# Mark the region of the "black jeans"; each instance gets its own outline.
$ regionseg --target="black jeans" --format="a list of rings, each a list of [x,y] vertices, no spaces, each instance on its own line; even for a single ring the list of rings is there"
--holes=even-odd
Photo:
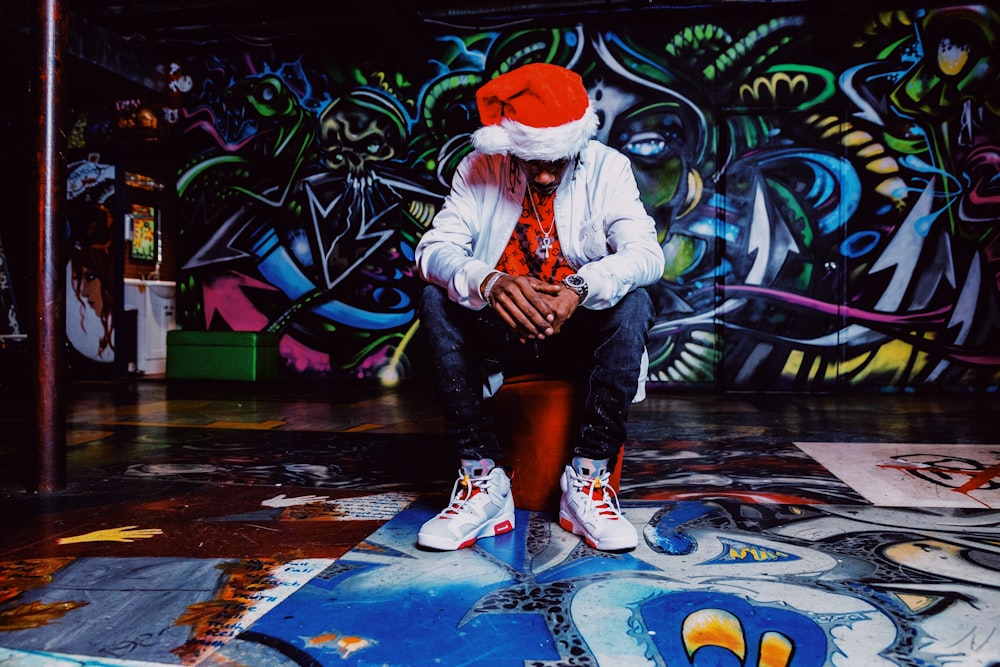
[[[492,309],[470,310],[451,301],[444,289],[430,284],[423,291],[419,313],[435,388],[442,404],[445,433],[452,440],[459,458],[503,460],[493,423],[492,405],[484,396],[485,377],[502,370],[506,377],[528,372],[541,372],[568,377],[579,384],[581,422],[573,454],[583,457],[614,460],[626,437],[627,415],[638,386],[641,363],[653,317],[653,305],[645,289],[634,290],[612,308],[597,311],[579,307],[558,334],[545,340],[522,343]]]

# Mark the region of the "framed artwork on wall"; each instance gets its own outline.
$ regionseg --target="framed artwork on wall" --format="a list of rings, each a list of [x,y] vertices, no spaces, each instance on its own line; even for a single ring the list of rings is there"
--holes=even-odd
[[[158,230],[157,219],[158,211],[156,207],[144,204],[132,203],[129,217],[131,222],[131,236],[130,255],[132,259],[140,261],[149,261],[154,262],[158,261]]]

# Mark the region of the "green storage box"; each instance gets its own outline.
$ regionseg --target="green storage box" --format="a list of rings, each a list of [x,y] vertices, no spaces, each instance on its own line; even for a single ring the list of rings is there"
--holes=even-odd
[[[203,331],[172,330],[167,332],[167,356],[166,373],[168,378],[185,379],[209,379],[253,381],[277,378],[279,365],[278,334],[266,332]]]

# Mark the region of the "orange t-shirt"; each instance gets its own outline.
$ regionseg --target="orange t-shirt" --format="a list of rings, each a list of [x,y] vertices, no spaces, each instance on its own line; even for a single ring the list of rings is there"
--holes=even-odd
[[[563,256],[554,223],[554,195],[540,196],[528,187],[522,206],[522,212],[517,224],[495,268],[510,275],[532,276],[549,283],[556,283],[574,272]],[[542,230],[550,231],[551,242],[546,253],[541,247],[545,235]],[[529,197],[534,197],[534,208]],[[535,217],[536,210],[540,220]]]

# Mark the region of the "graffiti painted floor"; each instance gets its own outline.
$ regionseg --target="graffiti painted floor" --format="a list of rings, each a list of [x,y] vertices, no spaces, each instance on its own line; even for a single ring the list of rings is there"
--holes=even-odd
[[[45,495],[23,491],[23,409],[8,404],[0,421],[2,488],[0,520],[0,664],[30,667],[188,665],[266,667],[368,665],[841,666],[1000,666],[1000,437],[993,424],[1000,396],[899,396],[653,395],[633,412],[620,493],[626,515],[644,536],[636,550],[619,554],[598,553],[560,529],[546,512],[518,510],[515,531],[452,554],[417,549],[416,528],[444,503],[456,466],[438,440],[437,411],[422,388],[348,396],[320,387],[142,382],[82,383],[71,391],[68,431],[70,481],[67,490]]]

